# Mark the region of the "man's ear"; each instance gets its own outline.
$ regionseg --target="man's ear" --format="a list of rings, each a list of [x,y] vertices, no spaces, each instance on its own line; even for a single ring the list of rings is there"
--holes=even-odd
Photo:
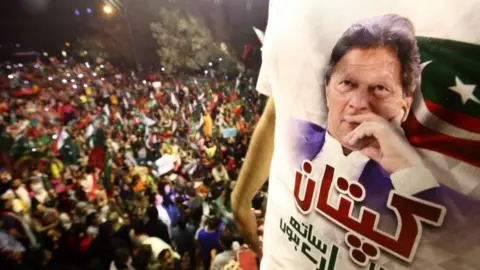
[[[409,96],[405,97],[404,98],[404,106],[401,108],[404,110],[404,114],[401,120],[401,123],[404,123],[407,119],[410,112],[411,106],[413,101],[413,97]]]

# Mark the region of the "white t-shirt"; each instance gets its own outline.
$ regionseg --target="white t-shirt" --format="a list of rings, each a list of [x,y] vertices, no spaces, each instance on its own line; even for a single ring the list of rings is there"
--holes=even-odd
[[[296,200],[296,176],[301,174],[302,162],[305,157],[300,151],[299,141],[309,144],[319,145],[294,125],[300,120],[317,125],[317,133],[325,133],[328,113],[325,98],[324,74],[333,48],[340,37],[354,22],[376,16],[397,14],[409,19],[415,27],[415,36],[458,41],[473,44],[480,44],[480,32],[475,30],[480,24],[480,2],[474,0],[454,1],[442,0],[438,1],[396,0],[327,1],[303,0],[294,1],[276,0],[270,7],[269,18],[262,50],[263,61],[257,85],[258,92],[274,98],[276,112],[274,152],[270,173],[269,193],[264,232],[263,257],[260,269],[385,269],[480,269],[480,239],[477,235],[480,227],[480,214],[472,215],[480,204],[479,168],[476,162],[461,162],[456,158],[420,148],[418,152],[424,159],[426,168],[414,168],[387,175],[367,158],[353,152],[345,157],[340,150],[325,150],[341,146],[327,134],[323,134],[320,151],[309,158],[313,168],[310,176],[312,195],[310,207],[300,207],[298,201],[306,198],[307,177],[301,178]],[[387,206],[387,198],[406,199],[417,209],[424,206],[438,214],[430,225],[417,219],[410,229],[405,228],[406,218],[396,218],[393,209]],[[348,183],[368,194],[346,212],[354,201],[339,189],[341,176]],[[447,205],[413,197],[422,192],[440,188]],[[386,184],[390,187],[380,200],[384,208],[368,207],[380,203],[373,198]],[[365,183],[370,171],[383,182],[367,187]],[[329,193],[322,189],[328,171],[333,174]],[[431,115],[430,120],[445,124],[440,127],[441,133],[456,130]],[[464,138],[480,141],[478,133],[462,130]],[[404,241],[404,236],[395,233],[411,233],[414,228],[414,238]],[[417,91],[412,109],[417,117],[418,105]],[[374,225],[371,219],[376,213],[379,217]],[[471,85],[478,85],[478,75]],[[422,121],[427,126],[433,122]],[[470,99],[477,99],[474,92]],[[452,77],[452,88],[456,80]],[[479,106],[470,102],[469,106]],[[334,169],[329,171],[327,165]]]

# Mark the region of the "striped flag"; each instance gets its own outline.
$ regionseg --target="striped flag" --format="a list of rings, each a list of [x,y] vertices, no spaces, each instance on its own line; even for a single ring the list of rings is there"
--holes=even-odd
[[[52,146],[52,150],[54,153],[58,153],[59,150],[64,146],[65,142],[65,141],[69,136],[68,132],[66,131],[64,127],[63,127],[56,136],[56,138]]]
[[[474,176],[480,175],[480,128],[480,45],[453,40],[422,37],[418,37],[417,41],[421,52],[422,74],[421,90],[416,93],[415,102],[412,108],[412,112],[404,126],[407,138],[411,144],[419,149],[426,160],[431,160],[432,172],[438,172],[436,176],[444,183],[448,185],[455,185],[465,194],[480,194],[480,186]],[[445,174],[445,169],[451,173]]]

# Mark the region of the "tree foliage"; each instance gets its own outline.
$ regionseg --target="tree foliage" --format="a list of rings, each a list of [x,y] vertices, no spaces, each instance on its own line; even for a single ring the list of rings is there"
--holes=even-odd
[[[128,37],[128,33],[125,26],[121,23],[116,23],[106,24],[99,20],[91,19],[89,23],[90,28],[96,32],[88,35],[87,35],[78,39],[79,48],[80,52],[87,51],[89,56],[94,58],[99,57],[108,59],[112,61],[119,62],[132,66],[134,63],[134,58],[132,52],[131,43]]]
[[[164,8],[160,8],[159,21],[151,23],[151,28],[153,36],[159,47],[157,51],[163,65],[168,72],[174,72],[180,69],[193,70],[197,70],[207,66],[210,61],[217,61],[220,57],[222,60],[217,67],[221,71],[226,71],[237,66],[237,61],[230,54],[226,48],[215,42],[209,29],[201,20],[188,13],[183,13],[177,9],[171,10]]]

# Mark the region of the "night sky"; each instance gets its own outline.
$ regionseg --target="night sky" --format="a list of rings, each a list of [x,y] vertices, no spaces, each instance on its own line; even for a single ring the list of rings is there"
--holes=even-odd
[[[59,54],[66,41],[74,46],[77,39],[98,33],[99,30],[91,27],[92,22],[98,26],[107,26],[120,22],[110,18],[106,18],[101,12],[102,0],[2,0],[0,6],[0,57],[8,56],[15,52],[33,50],[40,52],[47,51],[52,55]],[[244,44],[257,42],[252,25],[264,30],[266,24],[268,8],[268,0],[218,0],[220,4],[213,0],[182,0],[188,3],[189,9],[194,10],[197,16],[201,16],[212,31],[215,38],[226,42],[240,54]],[[155,52],[156,46],[149,31],[149,22],[154,21],[159,9],[164,4],[168,4],[168,0],[127,0],[130,12],[130,18],[136,42],[137,49],[143,53],[140,57],[142,62],[146,64],[157,61]],[[246,1],[252,1],[251,9],[246,8]],[[92,10],[91,14],[87,14],[87,8]],[[79,16],[75,15],[75,10],[80,12]],[[183,8],[180,0],[179,7]]]

